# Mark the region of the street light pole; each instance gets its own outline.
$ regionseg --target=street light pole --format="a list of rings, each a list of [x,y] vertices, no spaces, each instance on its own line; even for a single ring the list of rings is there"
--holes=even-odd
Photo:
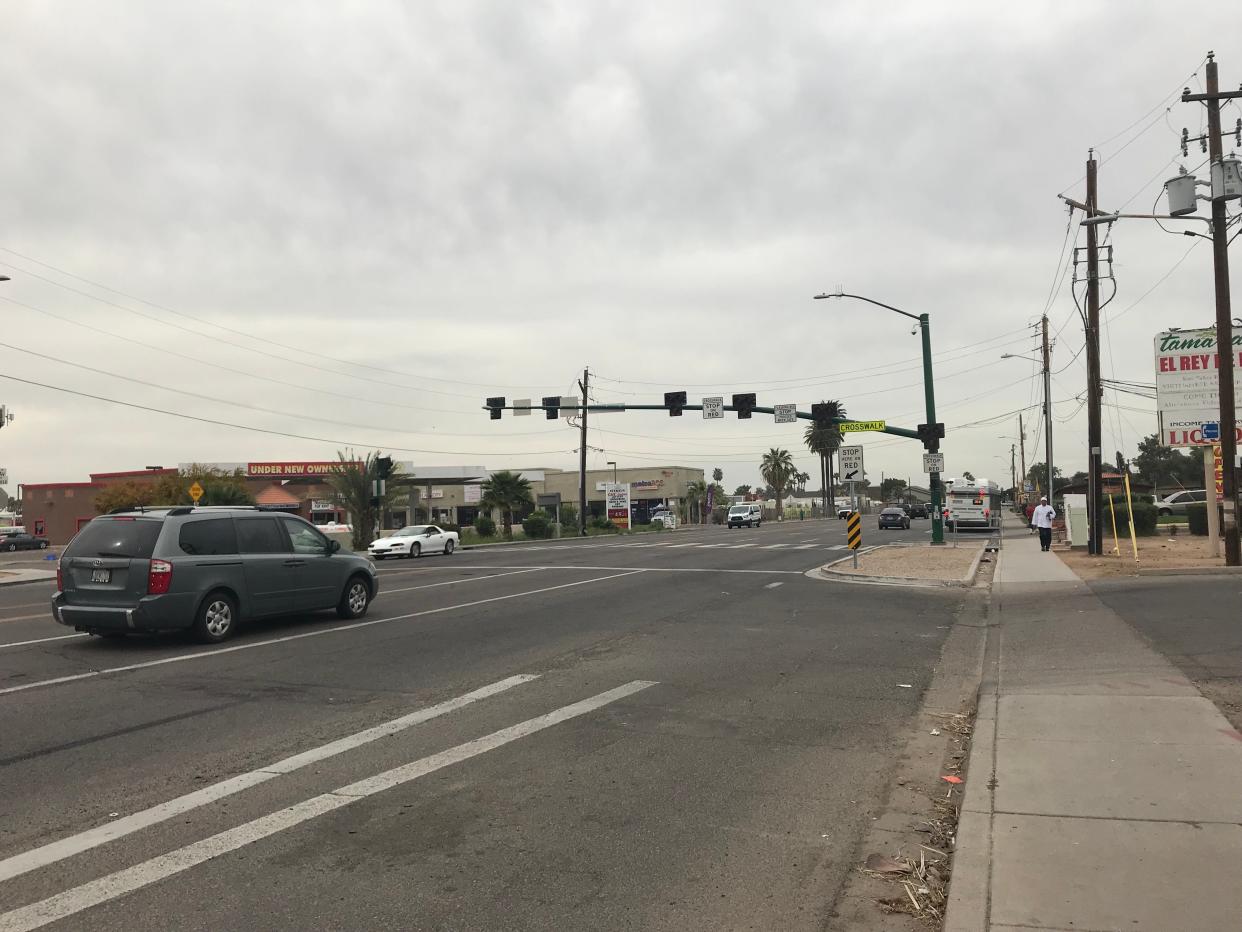
[[[921,334],[926,413],[927,435],[924,439],[925,448],[930,452],[939,452],[935,410],[932,357],[930,338],[930,322],[928,313],[915,315],[875,300],[860,295],[848,294],[839,291],[834,293],[826,293],[815,296],[816,300],[834,297],[860,300],[886,309],[918,321]],[[944,545],[942,502],[940,484],[940,472],[929,472],[929,488],[932,511],[932,545]]]

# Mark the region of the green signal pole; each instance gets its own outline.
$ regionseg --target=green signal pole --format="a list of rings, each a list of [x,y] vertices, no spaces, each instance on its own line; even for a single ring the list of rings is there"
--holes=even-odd
[[[928,426],[936,423],[929,314],[923,313],[918,316],[921,332],[925,389],[926,419]],[[929,489],[932,512],[932,545],[944,545],[944,536],[940,472],[929,472]]]

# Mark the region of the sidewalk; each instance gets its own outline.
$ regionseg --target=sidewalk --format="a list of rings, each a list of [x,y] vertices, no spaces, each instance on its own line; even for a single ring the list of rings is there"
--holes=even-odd
[[[1071,571],[1020,530],[1006,541],[995,580],[987,660],[959,827],[946,928],[952,932],[1048,930],[1186,932],[1242,928],[1242,886],[1235,875],[1242,858],[1242,737],[1177,668],[1151,649]],[[1218,609],[1237,614],[1237,603]]]

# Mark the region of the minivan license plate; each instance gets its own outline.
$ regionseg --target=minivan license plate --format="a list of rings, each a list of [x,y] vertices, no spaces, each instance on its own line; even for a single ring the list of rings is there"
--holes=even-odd
[[[94,583],[110,583],[111,577],[111,569],[92,569],[91,582]]]

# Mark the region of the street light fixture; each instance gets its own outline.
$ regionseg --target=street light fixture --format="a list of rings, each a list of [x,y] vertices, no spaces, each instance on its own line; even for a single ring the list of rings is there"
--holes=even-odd
[[[925,313],[916,315],[861,295],[849,294],[839,291],[816,295],[814,299],[849,298],[866,302],[891,311],[916,321],[921,334],[927,429],[929,433],[924,446],[931,452],[939,452],[939,442],[935,435],[936,424],[929,315]],[[929,477],[929,488],[932,511],[932,545],[944,545],[943,518],[941,505],[940,472],[930,472]]]
[[[1050,503],[1053,499],[1055,490],[1053,482],[1054,475],[1053,456],[1052,421],[1050,391],[1050,373],[1047,361],[1020,354],[1005,353],[1000,358],[1005,359],[1020,359],[1038,363],[1042,366],[1043,374],[1044,402],[1044,420],[1046,467],[1046,490]],[[1023,476],[1024,484],[1027,478]]]

